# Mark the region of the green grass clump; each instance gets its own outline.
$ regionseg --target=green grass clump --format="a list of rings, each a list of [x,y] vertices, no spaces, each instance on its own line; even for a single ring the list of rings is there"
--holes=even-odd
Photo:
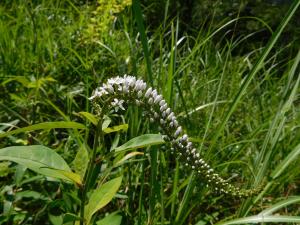
[[[143,8],[139,1],[111,1],[113,11],[109,13],[102,3],[61,0],[49,1],[4,1],[0,3],[0,184],[0,224],[85,224],[138,224],[242,224],[270,222],[295,224],[299,223],[299,205],[300,151],[299,70],[300,52],[295,52],[293,42],[280,45],[281,35],[299,7],[299,1],[294,1],[282,21],[272,33],[267,45],[253,50],[249,45],[256,32],[245,36],[228,38],[227,31],[245,21],[260,21],[260,18],[237,18],[218,25],[202,24],[195,37],[181,31],[180,17],[167,14],[170,1],[166,1],[163,18],[160,25],[154,29],[143,15],[151,11],[151,5]],[[176,119],[201,157],[228,183],[239,189],[259,189],[256,194],[243,198],[233,197],[218,191],[189,165],[188,155],[179,158],[177,153],[171,154],[171,146],[164,143],[159,133],[165,133],[156,123],[152,123],[141,106],[130,106],[123,112],[120,102],[113,100],[115,105],[120,106],[118,111],[106,111],[101,120],[95,115],[89,98],[95,89],[111,78],[128,74],[144,80],[161,94],[167,104],[177,115]],[[140,98],[138,91],[134,96]]]

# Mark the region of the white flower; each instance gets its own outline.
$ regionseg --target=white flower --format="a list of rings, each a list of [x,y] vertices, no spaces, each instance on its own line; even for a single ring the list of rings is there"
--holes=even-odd
[[[145,94],[145,97],[148,98],[152,91],[152,90],[151,86],[150,89],[149,87]]]
[[[115,109],[116,113],[118,110],[118,109],[125,110],[125,108],[123,106],[124,100],[119,100],[116,98],[115,97],[113,102],[111,102],[111,104]]]
[[[173,122],[174,123],[173,119],[172,121],[174,114],[172,111],[168,116],[167,119],[168,120]]]
[[[194,147],[191,152],[193,154],[197,153],[196,152],[196,149]]]
[[[174,125],[174,127],[178,127],[178,123],[176,119],[174,120],[172,120],[172,121]],[[173,118],[172,117],[172,119],[173,119]]]
[[[181,139],[181,140],[185,142],[185,140],[186,142],[188,138],[187,134],[184,134]]]
[[[138,98],[141,98],[143,93],[142,92],[141,90],[137,92],[139,93],[137,94]]]
[[[175,139],[176,138],[180,135],[182,131],[182,127],[180,125],[175,132],[174,135]]]
[[[161,99],[162,101],[162,96],[161,95],[157,95],[155,98],[154,102],[155,104],[158,103]]]
[[[137,91],[144,90],[146,88],[146,84],[141,80],[137,80],[135,84],[134,90]]]
[[[150,97],[148,101],[148,104],[152,105],[153,103],[153,98]]]
[[[168,116],[171,112],[171,109],[169,108],[166,109],[166,113]]]
[[[154,100],[156,98],[157,94],[157,90],[155,89],[154,89],[151,94]]]
[[[128,86],[133,87],[134,87],[134,86],[136,82],[136,78],[133,76],[131,76],[125,75],[124,78],[126,84],[128,84]]]
[[[167,104],[163,98],[159,103],[160,106],[166,105],[167,108]]]
[[[160,111],[162,112],[167,108],[167,104],[163,104],[165,105],[160,106]]]
[[[104,83],[103,88],[109,92],[109,93],[113,94],[114,93],[114,89],[112,85],[110,84],[105,84]]]
[[[113,78],[108,79],[108,84],[114,85],[118,85],[123,83],[124,82],[124,78],[122,78],[118,76]]]

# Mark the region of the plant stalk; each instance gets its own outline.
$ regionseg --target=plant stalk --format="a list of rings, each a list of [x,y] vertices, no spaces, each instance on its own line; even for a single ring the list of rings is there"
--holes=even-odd
[[[91,179],[93,172],[95,168],[95,163],[96,159],[97,151],[98,146],[102,143],[99,142],[100,138],[102,142],[103,138],[102,125],[102,117],[101,117],[96,127],[96,130],[94,140],[93,147],[87,170],[86,171],[83,181],[83,187],[81,193],[81,199],[80,212],[80,216],[81,220],[80,221],[80,225],[86,225],[84,221],[85,208],[85,204],[87,199],[87,194],[90,189],[91,185]]]

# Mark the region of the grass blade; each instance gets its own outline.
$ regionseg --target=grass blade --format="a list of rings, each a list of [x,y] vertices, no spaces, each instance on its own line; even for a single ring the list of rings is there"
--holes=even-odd
[[[12,135],[24,132],[31,132],[36,130],[40,130],[59,129],[57,128],[66,129],[68,128],[73,129],[86,129],[86,128],[83,124],[75,122],[70,122],[61,121],[57,122],[45,122],[37,124],[36,124],[22,128],[20,128],[0,134],[0,138],[6,137]]]
[[[269,215],[277,211],[282,208],[295,203],[300,202],[300,196],[295,196],[297,197],[291,197],[282,201],[281,201],[278,203],[272,206],[272,207],[262,211],[259,215],[265,215],[263,216]]]
[[[250,83],[258,72],[263,66],[266,58],[275,44],[290,20],[295,13],[300,4],[300,1],[296,0],[295,0],[286,15],[268,43],[264,50],[264,51],[259,59],[252,69],[239,90],[226,114],[222,120],[213,138],[212,144],[209,148],[213,148],[214,143],[216,143],[216,141],[228,120],[236,108],[241,99],[245,93]]]
[[[153,87],[153,81],[152,68],[151,64],[152,65],[149,51],[148,42],[146,35],[145,28],[143,23],[143,19],[141,7],[140,2],[139,0],[133,0],[132,3],[133,10],[139,33],[140,33],[142,45],[146,61],[147,70],[148,78],[147,76],[147,80]]]
[[[215,224],[218,225],[232,225],[247,224],[252,223],[250,224],[265,223],[277,223],[275,224],[282,223],[300,223],[300,217],[298,216],[268,216],[259,215],[255,216],[252,216],[239,219],[232,220],[227,222],[219,223]]]

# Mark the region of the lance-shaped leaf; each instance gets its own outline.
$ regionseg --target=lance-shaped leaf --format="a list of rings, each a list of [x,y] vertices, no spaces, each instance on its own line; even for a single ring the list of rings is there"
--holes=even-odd
[[[113,179],[103,184],[100,188],[93,191],[89,199],[88,203],[85,207],[85,213],[84,217],[87,225],[88,224],[89,224],[92,217],[95,213],[109,203],[115,195],[118,190],[120,186],[122,181],[122,177],[118,177],[118,178]]]
[[[47,147],[39,145],[33,145],[31,146],[13,146],[0,149],[0,160],[5,160],[14,162],[22,165],[40,174],[51,177],[55,178],[59,178],[65,180],[74,182],[81,185],[80,176],[77,174],[73,173],[68,165],[62,157],[53,150]]]
[[[164,144],[164,140],[162,138],[161,134],[145,134],[134,138],[130,140],[124,144],[116,148],[115,147],[115,151],[122,151],[134,149],[142,148],[154,145]]]

